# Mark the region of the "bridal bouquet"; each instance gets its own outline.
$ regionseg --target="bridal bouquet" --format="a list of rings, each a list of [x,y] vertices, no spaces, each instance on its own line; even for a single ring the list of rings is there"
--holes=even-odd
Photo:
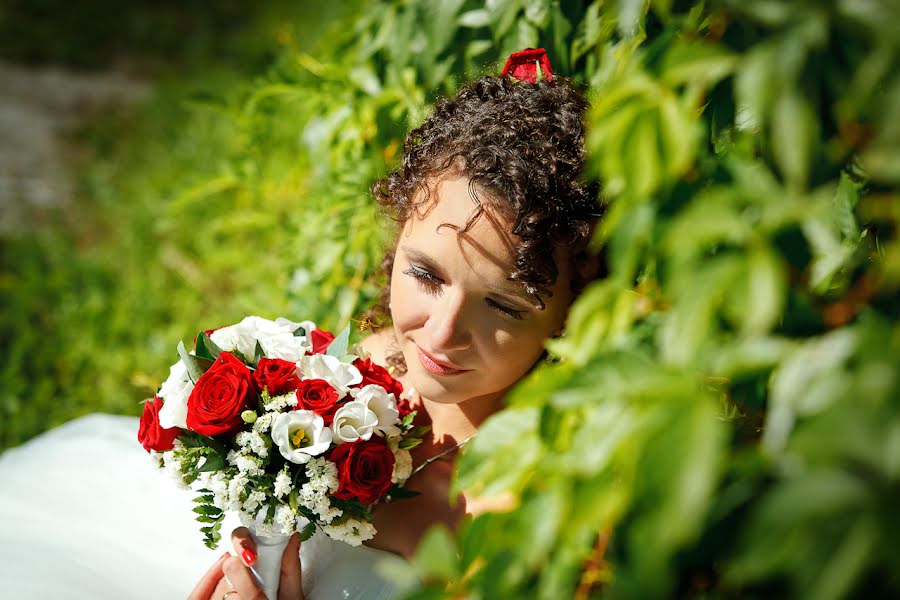
[[[409,449],[420,443],[425,428],[412,427],[413,416],[401,384],[384,368],[364,357],[348,353],[349,327],[336,337],[308,321],[297,323],[281,318],[274,321],[252,316],[234,325],[200,333],[191,352],[179,343],[179,358],[155,397],[145,402],[137,438],[162,468],[171,472],[181,484],[198,490],[195,508],[207,546],[214,548],[221,538],[220,530],[225,511],[237,511],[257,538],[285,537],[301,530],[301,539],[308,539],[319,526],[330,537],[356,546],[376,533],[371,521],[373,506],[381,500],[411,495],[401,487],[412,472]]]

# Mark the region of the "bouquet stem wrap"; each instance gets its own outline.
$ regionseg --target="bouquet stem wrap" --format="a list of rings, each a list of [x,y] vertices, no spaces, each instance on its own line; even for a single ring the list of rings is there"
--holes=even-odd
[[[262,537],[257,535],[255,526],[249,527],[251,536],[257,547],[257,560],[250,569],[268,600],[277,600],[282,559],[284,551],[290,539],[289,535],[275,534],[270,537]]]

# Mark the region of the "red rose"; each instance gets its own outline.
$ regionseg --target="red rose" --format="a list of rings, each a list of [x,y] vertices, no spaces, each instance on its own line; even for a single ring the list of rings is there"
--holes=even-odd
[[[242,427],[241,411],[251,408],[251,402],[255,395],[255,387],[251,373],[244,363],[227,352],[222,352],[213,364],[198,380],[188,400],[186,424],[189,429],[203,435],[210,436],[233,432]]]
[[[501,73],[501,76],[511,75],[518,80],[525,82],[536,82],[537,78],[537,68],[540,64],[543,78],[550,81],[553,74],[547,52],[542,48],[534,49],[530,47],[519,52],[511,54],[506,63]]]
[[[363,360],[358,358],[352,363],[360,372],[363,378],[361,383],[354,387],[363,387],[366,385],[374,384],[382,387],[389,393],[393,393],[397,400],[403,392],[403,387],[401,383],[392,377],[388,371],[383,367],[374,363],[368,358]]]
[[[339,399],[336,391],[327,381],[320,379],[308,379],[300,382],[296,393],[298,401],[297,409],[303,409],[313,411],[322,417],[326,425],[330,425],[338,408],[337,401]]]
[[[160,426],[158,414],[163,405],[163,400],[157,396],[144,403],[143,412],[139,423],[138,440],[145,450],[162,452],[173,448],[173,442],[183,431],[177,427],[165,429]]]
[[[312,352],[315,354],[325,354],[330,343],[334,340],[335,336],[329,332],[321,329],[317,329],[310,332],[310,337],[313,348]]]
[[[397,409],[401,420],[405,418],[408,414],[412,412],[412,408],[408,399],[397,399],[396,404]]]
[[[253,375],[258,391],[268,390],[269,396],[278,396],[297,389],[300,379],[296,372],[296,363],[279,359],[261,358]]]
[[[339,482],[339,490],[333,494],[336,498],[347,499],[357,498],[365,505],[372,504],[387,492],[392,484],[391,479],[395,460],[392,452],[383,438],[375,437],[369,440],[345,443],[338,446],[331,452],[329,458],[337,467]]]

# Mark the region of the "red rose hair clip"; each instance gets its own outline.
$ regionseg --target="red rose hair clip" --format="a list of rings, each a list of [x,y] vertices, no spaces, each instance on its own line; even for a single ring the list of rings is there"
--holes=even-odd
[[[544,48],[527,48],[509,55],[500,77],[509,75],[523,82],[535,83],[539,78],[551,81],[553,74],[548,56]]]

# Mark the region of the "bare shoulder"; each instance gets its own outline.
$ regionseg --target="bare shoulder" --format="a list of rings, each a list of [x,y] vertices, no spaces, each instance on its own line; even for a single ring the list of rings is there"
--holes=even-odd
[[[391,351],[391,346],[396,343],[393,332],[390,328],[385,328],[362,339],[358,344],[360,348],[369,354],[374,362],[382,365],[386,364],[386,360]]]

